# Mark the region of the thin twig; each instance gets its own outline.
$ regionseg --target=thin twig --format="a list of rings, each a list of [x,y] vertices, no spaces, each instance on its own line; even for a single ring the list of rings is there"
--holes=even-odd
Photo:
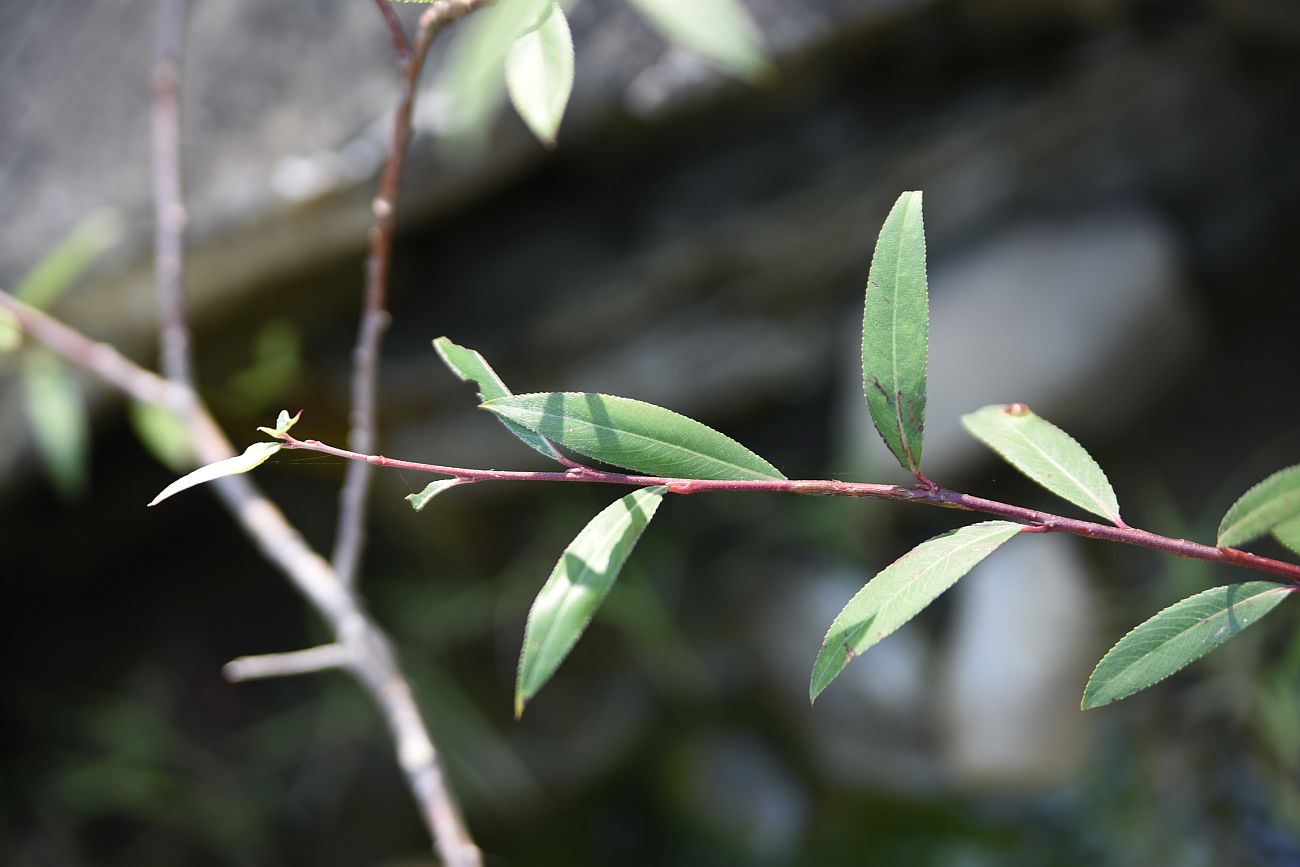
[[[374,0],[375,4],[388,27],[399,62],[403,64],[407,62],[411,52],[411,46],[402,23],[392,6],[389,0]]]
[[[386,634],[368,615],[350,588],[351,577],[343,578],[311,548],[280,511],[246,476],[219,479],[216,492],[266,557],[281,568],[327,620],[352,673],[367,690],[385,718],[402,767],[438,853],[450,867],[479,867],[482,858],[471,838],[445,780],[431,738]],[[180,179],[179,74],[182,56],[186,0],[163,0],[153,83],[154,177],[156,217],[157,277],[163,370],[172,387],[184,389],[188,399],[181,399],[196,457],[205,464],[234,455],[233,448],[194,390],[182,293],[185,212]],[[104,356],[116,362],[115,369],[142,384],[149,381],[120,357]],[[74,342],[82,349],[96,345],[85,338]],[[420,64],[429,46],[421,47]],[[165,392],[170,405],[172,391]]]
[[[439,0],[420,17],[414,45],[402,60],[403,90],[394,117],[389,149],[372,207],[375,220],[369,234],[370,244],[365,267],[365,286],[361,318],[353,355],[349,445],[358,452],[373,452],[377,436],[377,389],[379,360],[383,337],[390,321],[387,298],[399,186],[412,131],[412,121],[421,72],[432,43],[442,28],[486,4],[491,0]],[[351,586],[355,579],[365,541],[365,516],[371,476],[368,466],[349,465],[340,495],[340,506],[332,562],[337,573]]]
[[[307,674],[351,666],[351,658],[346,648],[338,644],[329,644],[291,652],[238,657],[225,665],[222,670],[223,675],[229,682],[235,682]]]
[[[163,0],[161,5],[152,78],[152,158],[155,223],[155,273],[160,340],[161,369],[169,380],[188,387],[193,386],[189,333],[185,324],[183,300],[183,239],[186,217],[181,188],[179,95],[181,80],[181,61],[188,0]]]
[[[361,463],[448,476],[466,483],[489,481],[573,482],[636,486],[665,486],[675,495],[714,492],[763,492],[896,500],[982,513],[1025,523],[1034,532],[1057,532],[1148,548],[1186,558],[1226,564],[1272,575],[1300,586],[1300,565],[1272,559],[1234,548],[1210,546],[1188,540],[1168,537],[1136,528],[1104,524],[1070,518],[974,496],[949,489],[930,480],[914,486],[847,482],[835,480],[703,480],[608,472],[581,467],[562,472],[499,471],[444,466],[357,453],[312,440],[300,440],[288,435],[282,438],[287,448],[310,450]]]

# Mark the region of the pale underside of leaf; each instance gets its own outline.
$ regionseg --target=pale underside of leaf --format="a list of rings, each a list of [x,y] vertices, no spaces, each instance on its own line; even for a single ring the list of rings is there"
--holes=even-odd
[[[831,624],[814,665],[810,685],[810,699],[814,701],[852,659],[901,627],[1002,544],[1024,529],[1024,525],[1001,521],[990,521],[967,526],[924,542],[880,572],[853,597]]]
[[[259,466],[284,447],[282,443],[259,442],[251,445],[241,454],[203,466],[173,482],[161,491],[148,505],[153,506],[174,495],[189,488],[223,477],[247,472]]]
[[[484,403],[483,408],[519,424],[567,448],[608,464],[651,475],[689,479],[776,480],[785,478],[775,467],[731,438],[699,422],[664,408],[631,399],[593,393],[549,392],[502,398]]]
[[[728,73],[750,80],[756,80],[770,72],[761,32],[744,5],[738,0],[630,0],[649,24],[658,30],[667,42],[698,55]]]
[[[559,127],[574,83],[575,62],[572,38],[566,17],[558,3],[552,2],[539,23],[532,29],[515,39],[508,52],[505,66],[508,92],[516,110],[537,138],[548,147],[554,147]]]
[[[1088,452],[1064,431],[1019,404],[987,406],[962,417],[962,424],[970,433],[1028,477],[1048,490],[1085,510],[1123,526],[1116,496],[1104,472]]]
[[[914,191],[901,194],[881,228],[871,265],[864,309],[862,354],[865,397],[874,425],[903,468],[915,475],[920,474],[925,416],[928,351],[928,292],[926,271],[922,192]]]
[[[443,492],[462,483],[461,479],[444,479],[431,482],[418,493],[410,494],[406,498],[411,504],[413,509],[419,513],[434,497]]]
[[[1295,590],[1292,586],[1262,581],[1211,588],[1168,607],[1132,630],[1107,653],[1095,668],[1085,688],[1081,706],[1084,710],[1102,706],[1127,697],[1168,677],[1255,623]]]
[[[1280,525],[1300,516],[1300,464],[1276,472],[1251,488],[1236,501],[1225,514],[1219,527],[1217,544],[1222,547],[1235,546],[1249,542],[1267,533]]]
[[[481,404],[500,398],[514,395],[480,353],[456,344],[444,336],[433,340],[434,349],[447,367],[463,381],[469,382],[477,388]],[[561,456],[554,446],[543,437],[523,426],[498,414],[498,419],[510,432],[527,445],[547,457],[558,460]]]
[[[610,505],[591,520],[564,551],[530,609],[519,664],[515,703],[516,717],[520,716],[526,704],[550,678],[581,636],[609,591],[635,545],[657,509],[667,489],[664,485],[636,490]]]

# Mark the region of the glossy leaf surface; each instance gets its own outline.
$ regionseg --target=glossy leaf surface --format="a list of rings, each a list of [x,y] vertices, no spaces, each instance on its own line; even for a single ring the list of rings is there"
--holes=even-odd
[[[504,397],[509,397],[514,395],[478,352],[459,345],[444,337],[433,340],[434,349],[447,367],[463,381],[471,382],[476,388],[482,404]],[[560,454],[546,439],[525,427],[498,414],[498,419],[513,434],[527,445],[549,458],[558,459]]]
[[[1254,540],[1293,518],[1300,517],[1300,464],[1276,472],[1251,488],[1236,501],[1225,514],[1219,527],[1217,544],[1222,547],[1235,546]]]
[[[921,191],[903,193],[891,210],[879,235],[870,270],[864,312],[862,353],[865,396],[873,423],[903,468],[914,474],[920,473],[925,415],[928,348],[928,295]]]
[[[1122,525],[1117,498],[1104,472],[1087,451],[1067,433],[1034,413],[1022,404],[988,406],[962,417],[962,424],[970,433],[1031,479],[1062,498],[1117,525]]]
[[[851,660],[905,624],[998,547],[1024,529],[1024,525],[1001,521],[989,521],[967,526],[924,542],[877,574],[853,597],[831,624],[813,668],[809,698],[814,701]]]
[[[589,522],[564,551],[530,609],[519,665],[515,702],[516,717],[520,716],[526,704],[550,678],[586,629],[599,606],[606,596],[639,538],[658,508],[667,488],[656,486],[635,491],[605,508]]]
[[[1131,631],[1109,651],[1096,667],[1086,685],[1081,705],[1084,710],[1099,707],[1127,697],[1166,678],[1255,623],[1288,596],[1295,588],[1270,582],[1258,581],[1212,588],[1182,600],[1163,610]]]
[[[568,448],[606,463],[651,475],[693,479],[768,480],[785,478],[775,467],[731,438],[694,420],[658,406],[626,398],[591,393],[553,392],[522,395],[488,401],[482,407]]]
[[[559,127],[574,83],[575,61],[572,38],[566,16],[558,3],[552,2],[539,23],[513,41],[509,49],[505,63],[507,87],[512,104],[535,136],[548,147],[554,146]]]
[[[631,0],[632,4],[650,24],[660,32],[667,42],[698,55],[733,75],[752,80],[760,77],[770,69],[764,48],[762,34],[745,6],[737,0]]]
[[[161,491],[148,505],[153,506],[174,495],[189,488],[223,477],[247,472],[259,466],[284,447],[282,443],[259,442],[251,445],[241,454],[201,467],[173,482]]]

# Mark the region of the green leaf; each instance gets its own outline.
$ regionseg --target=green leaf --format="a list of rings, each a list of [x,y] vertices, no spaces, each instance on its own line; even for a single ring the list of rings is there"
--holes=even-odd
[[[1035,414],[1022,404],[987,406],[961,417],[962,424],[970,433],[1031,479],[1055,494],[1089,512],[1102,516],[1118,526],[1124,526],[1115,494],[1104,472],[1086,450],[1064,431]]]
[[[241,454],[203,466],[169,484],[148,505],[152,507],[175,494],[192,487],[223,477],[247,472],[259,466],[284,447],[282,443],[259,442],[251,445]]]
[[[507,87],[513,105],[535,136],[547,147],[553,147],[562,118],[573,87],[575,59],[572,38],[566,16],[558,3],[552,2],[537,26],[515,39],[508,51],[505,63]]]
[[[430,483],[419,493],[411,494],[406,497],[415,511],[419,512],[438,494],[452,487],[462,484],[462,480],[453,478],[434,481]]]
[[[519,665],[515,701],[516,718],[521,715],[525,705],[549,679],[586,629],[597,609],[609,591],[636,543],[660,504],[667,488],[658,486],[638,490],[611,504],[592,519],[565,550],[530,608]]]
[[[1300,465],[1295,465],[1273,474],[1251,488],[1234,503],[1223,517],[1218,532],[1217,546],[1230,547],[1252,541],[1283,523],[1300,516]]]
[[[447,367],[462,380],[474,384],[478,391],[480,402],[484,403],[504,397],[509,397],[513,394],[479,353],[456,344],[444,336],[433,340],[434,349]],[[549,458],[558,460],[561,456],[551,443],[531,430],[498,415],[503,425],[524,443]]]
[[[761,33],[745,6],[736,0],[630,0],[640,13],[669,43],[698,55],[728,73],[750,80],[759,79],[770,71]]]
[[[534,28],[549,8],[549,0],[502,0],[477,12],[465,21],[459,38],[452,46],[445,69],[444,80],[449,95],[448,132],[456,149],[464,153],[473,152],[483,141],[505,93],[504,62],[514,40]]]
[[[278,439],[284,439],[293,426],[300,420],[302,412],[300,411],[291,418],[286,410],[281,410],[278,415],[276,423],[274,427],[259,426],[257,429],[261,432]]]
[[[16,316],[6,309],[0,309],[0,355],[11,353],[20,348],[23,342],[23,334]]]
[[[27,273],[12,293],[15,297],[33,307],[46,309],[55,303],[121,235],[121,217],[113,210],[100,210],[91,213],[51,252]]]
[[[862,353],[865,395],[873,423],[904,469],[915,475],[920,474],[925,413],[928,346],[928,303],[922,197],[921,191],[902,193],[887,217],[878,238],[869,275],[865,304]]]
[[[551,392],[500,398],[484,403],[483,408],[534,431],[559,444],[606,463],[651,475],[692,479],[773,480],[786,478],[774,466],[732,439],[696,421],[666,409],[640,401],[600,394]]]
[[[1278,525],[1273,530],[1273,534],[1278,541],[1296,554],[1300,555],[1300,518],[1295,518]]]
[[[1003,543],[1024,529],[1024,525],[999,520],[970,525],[923,542],[875,576],[849,602],[831,624],[813,668],[810,686],[810,700],[814,701],[851,660],[905,624]]]
[[[77,377],[63,362],[47,351],[36,349],[24,355],[23,372],[25,407],[36,445],[50,479],[61,494],[67,497],[76,496],[84,490],[87,477],[89,422],[84,400]]]
[[[1163,610],[1131,631],[1112,648],[1097,665],[1085,687],[1081,707],[1086,710],[1102,706],[1127,697],[1164,679],[1233,637],[1268,613],[1296,588],[1271,582],[1258,581],[1212,588],[1182,600]]]
[[[188,431],[184,422],[174,412],[155,404],[132,400],[128,412],[130,421],[138,438],[148,451],[164,466],[176,472],[181,472],[192,465],[193,455]]]

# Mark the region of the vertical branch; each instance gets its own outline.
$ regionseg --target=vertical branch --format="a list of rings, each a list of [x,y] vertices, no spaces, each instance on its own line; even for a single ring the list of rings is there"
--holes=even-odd
[[[354,451],[373,454],[377,436],[376,399],[379,358],[384,334],[391,320],[387,309],[388,284],[394,238],[398,189],[412,132],[412,119],[423,65],[435,37],[447,25],[491,1],[487,0],[439,0],[420,17],[414,46],[401,62],[403,89],[394,117],[389,148],[372,208],[375,220],[370,230],[361,321],[353,353],[349,446]],[[353,585],[365,542],[365,518],[372,468],[364,463],[349,464],[340,496],[340,509],[332,561],[335,570],[348,586]],[[381,0],[381,7],[388,15],[393,11]]]
[[[186,219],[181,186],[179,97],[181,73],[181,59],[188,0],[163,0],[160,11],[152,76],[152,122],[151,126],[155,230],[156,297],[160,329],[161,368],[168,379],[188,387],[193,387],[188,330],[185,326],[182,279],[183,257],[183,236]]]
[[[411,47],[402,24],[388,0],[374,0],[376,6],[388,27],[393,41],[395,50],[400,63],[405,64],[410,57]]]

